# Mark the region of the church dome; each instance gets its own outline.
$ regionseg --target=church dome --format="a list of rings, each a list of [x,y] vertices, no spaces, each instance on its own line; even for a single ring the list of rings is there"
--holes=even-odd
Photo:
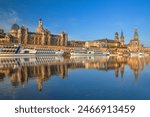
[[[11,27],[11,31],[12,30],[18,31],[19,27],[19,25],[15,23],[15,25],[14,23]]]
[[[115,35],[119,35],[117,31],[115,34]]]
[[[4,33],[4,30],[0,28],[0,33]]]

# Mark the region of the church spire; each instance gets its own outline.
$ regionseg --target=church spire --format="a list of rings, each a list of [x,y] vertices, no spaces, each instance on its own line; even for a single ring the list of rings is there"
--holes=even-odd
[[[121,46],[124,46],[124,38],[123,31],[121,29],[121,33],[120,40]]]
[[[38,24],[38,26],[36,30],[37,33],[41,33],[43,30],[42,18],[40,18]]]
[[[135,28],[134,33],[134,40],[138,40],[138,30],[139,29]]]
[[[42,28],[42,18],[39,19],[38,27]]]
[[[119,40],[119,35],[117,31],[115,34],[115,36],[114,41],[118,42]]]
[[[120,38],[123,38],[124,39],[123,31],[121,29],[121,34]]]

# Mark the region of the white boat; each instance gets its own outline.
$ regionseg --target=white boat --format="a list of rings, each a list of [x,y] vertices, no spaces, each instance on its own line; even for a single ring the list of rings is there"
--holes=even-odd
[[[149,54],[140,52],[139,55],[140,56],[149,56]]]
[[[149,54],[142,52],[131,52],[130,55],[132,57],[142,57],[149,56]]]
[[[108,56],[109,54],[109,52],[102,52],[98,50],[94,50],[83,48],[81,49],[76,49],[70,53],[72,57],[73,56]]]
[[[18,45],[1,45],[0,48],[0,57],[16,57],[27,56],[25,57],[30,56],[28,57],[33,56],[45,55],[43,56],[47,55],[54,56],[60,56],[64,54],[64,53],[65,52],[56,50],[49,48],[35,48],[31,47],[33,48],[29,47],[31,48],[27,47],[22,47]]]
[[[84,60],[93,61],[105,60],[109,60],[109,58],[111,56],[71,56],[70,59],[72,60],[79,61],[83,60],[86,61]]]
[[[26,48],[28,49],[21,49],[20,54],[29,54],[42,55],[62,55],[65,53],[62,51],[60,51],[48,48],[40,48],[32,49]]]

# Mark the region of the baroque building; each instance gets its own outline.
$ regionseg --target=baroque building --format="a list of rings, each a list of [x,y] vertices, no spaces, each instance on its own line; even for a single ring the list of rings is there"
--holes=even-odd
[[[124,35],[122,30],[121,32],[120,39],[119,36],[118,32],[115,33],[115,35],[114,39],[101,39],[93,41],[89,41],[85,42],[85,46],[83,47],[89,48],[91,47],[98,48],[102,51],[108,51],[112,54],[120,54],[118,55],[126,54],[126,55],[130,53],[143,52],[149,54],[150,54],[150,47],[144,47],[141,43],[139,39],[138,29],[136,28],[135,27],[133,39],[132,38],[128,44],[125,44],[124,41]]]
[[[19,26],[19,25],[15,23],[16,24],[13,24],[8,34],[5,35],[5,40],[10,40],[8,41],[3,42],[5,43],[16,43],[25,45],[28,44],[40,45],[57,46],[67,46],[68,36],[68,34],[64,32],[61,32],[61,33],[57,35],[51,34],[51,32],[47,31],[49,30],[43,28],[43,26],[42,19],[40,19],[38,23],[38,25],[35,32],[29,32],[28,27],[27,29],[24,25],[20,27]]]
[[[85,43],[85,41],[81,41],[72,40],[68,41],[68,46],[71,47],[84,47]]]
[[[122,31],[121,34],[120,38],[119,40],[119,35],[117,31],[115,34],[115,36],[113,40],[109,39],[105,38],[107,39],[102,39],[98,40],[85,42],[85,47],[92,47],[107,48],[112,48],[124,46],[124,36]]]
[[[4,30],[0,28],[0,35],[1,37],[4,33]]]
[[[121,31],[120,42],[121,46],[124,47],[124,38],[123,31]]]
[[[138,29],[135,29],[134,32],[134,37],[132,41],[131,39],[128,45],[128,47],[131,52],[135,52],[143,49],[143,45],[140,44],[140,42],[138,34]]]
[[[9,43],[9,39],[8,38],[4,32],[4,30],[0,28],[0,44],[7,43]]]

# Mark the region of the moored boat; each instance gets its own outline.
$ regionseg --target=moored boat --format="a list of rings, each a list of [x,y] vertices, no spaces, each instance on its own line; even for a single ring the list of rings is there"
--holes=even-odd
[[[0,45],[0,57],[18,57],[27,56],[25,57],[30,56],[28,57],[33,56],[39,56],[41,55],[48,56],[46,55],[51,56],[60,56],[64,54],[64,52],[62,50],[58,51],[60,50],[56,50],[49,48],[42,48],[26,47],[22,47],[19,45]]]
[[[131,52],[130,55],[132,57],[142,57],[149,56],[149,54],[142,52]]]
[[[92,49],[94,50],[90,49],[83,48],[79,48],[74,50],[70,53],[72,57],[73,56],[108,56],[109,54],[109,52],[101,52],[100,50],[96,50]]]

